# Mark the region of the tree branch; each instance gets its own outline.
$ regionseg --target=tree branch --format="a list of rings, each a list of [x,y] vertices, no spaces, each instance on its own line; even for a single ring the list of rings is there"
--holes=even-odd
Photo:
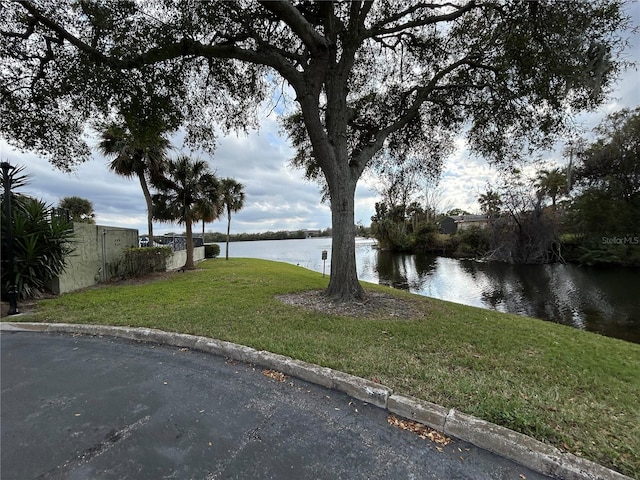
[[[49,19],[36,7],[29,1],[24,0],[20,0],[18,3],[29,12],[33,19],[53,31],[62,39],[66,40],[74,46],[88,55],[92,58],[102,63],[111,64],[110,58],[94,48],[93,48],[73,35],[61,26]]]
[[[419,4],[395,15],[389,17],[375,25],[365,33],[365,38],[371,38],[380,35],[405,31],[412,28],[450,21],[457,19],[469,11],[477,7],[475,0],[471,0],[465,5],[461,7],[450,3],[444,4]],[[392,27],[385,27],[383,26],[400,19],[423,8],[441,8],[444,7],[453,7],[458,9],[452,13],[434,16],[426,16],[417,20],[409,21],[397,25]]]
[[[420,106],[427,100],[429,93],[436,89],[437,85],[440,80],[460,67],[472,63],[468,56],[453,63],[440,71],[423,87],[417,89],[417,93],[416,98],[413,103],[405,113],[395,122],[382,130],[376,135],[385,138],[391,133],[398,130],[403,127],[408,123],[418,114]]]
[[[441,88],[437,85],[440,80],[460,67],[466,65],[475,64],[468,56],[453,63],[439,72],[430,80],[428,84],[420,88],[414,89],[417,92],[416,97],[410,107],[393,123],[375,133],[373,141],[360,150],[358,154],[354,156],[350,164],[360,174],[363,172],[370,158],[383,147],[385,141],[391,133],[401,129],[417,116],[420,108],[427,99],[430,93],[435,90]]]
[[[360,44],[366,36],[361,33],[365,31],[365,21],[374,4],[374,0],[354,1],[351,4],[348,27],[347,28],[348,35],[350,35],[356,44]]]
[[[259,65],[272,67],[291,83],[299,81],[300,75],[295,66],[286,58],[300,60],[292,55],[264,45],[254,50],[239,47],[228,42],[205,45],[193,39],[184,38],[176,42],[149,49],[144,53],[127,58],[117,58],[106,54],[78,38],[61,26],[48,18],[28,0],[22,0],[18,2],[32,15],[34,19],[57,34],[60,40],[64,39],[76,48],[98,62],[119,70],[131,70],[185,56],[194,56],[208,58],[235,59]],[[48,54],[51,53],[48,47]]]
[[[264,8],[273,13],[279,18],[286,23],[308,48],[312,55],[316,55],[327,48],[327,42],[325,38],[317,32],[314,28],[301,13],[301,12],[288,1],[281,0],[279,1],[259,1]]]

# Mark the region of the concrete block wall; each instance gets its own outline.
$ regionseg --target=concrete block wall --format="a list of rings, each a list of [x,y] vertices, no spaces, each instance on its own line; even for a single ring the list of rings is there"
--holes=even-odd
[[[172,252],[174,254],[166,259],[166,271],[176,270],[183,267],[186,261],[186,250]],[[196,263],[205,259],[205,250],[204,246],[200,247],[194,247],[194,262]]]
[[[61,294],[84,288],[108,281],[119,274],[124,257],[124,250],[131,248],[138,247],[138,230],[74,222],[74,244],[75,250],[67,259],[67,265],[64,272],[49,283],[50,290],[55,294]],[[186,250],[174,252],[166,261],[164,270],[168,271],[178,269],[185,265],[186,257]],[[205,260],[205,247],[195,247],[194,252],[194,262]]]
[[[123,259],[125,249],[138,246],[138,230],[74,222],[74,243],[75,251],[68,257],[66,269],[61,275],[50,282],[50,288],[53,293],[60,294],[91,286],[109,280],[117,273],[119,264]]]

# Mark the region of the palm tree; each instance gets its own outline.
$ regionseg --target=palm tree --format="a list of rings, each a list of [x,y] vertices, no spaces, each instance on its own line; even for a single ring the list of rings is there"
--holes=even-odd
[[[113,122],[101,127],[98,149],[101,154],[112,159],[108,167],[117,174],[126,177],[137,176],[139,180],[147,206],[147,211],[149,246],[153,246],[153,231],[152,198],[148,184],[148,180],[152,181],[161,175],[166,161],[166,152],[171,146],[163,131],[154,130],[149,133],[140,128],[131,128],[127,122],[121,124]]]
[[[488,219],[492,220],[497,218],[500,214],[500,211],[503,203],[498,192],[488,189],[485,194],[480,194],[478,201],[480,205],[480,209],[482,213],[486,215]]]
[[[155,179],[154,184],[159,191],[158,194],[153,195],[153,217],[165,221],[174,221],[180,224],[184,224],[186,229],[186,241],[187,253],[184,269],[195,269],[193,254],[193,239],[192,226],[194,221],[201,219],[202,213],[205,209],[203,205],[209,202],[212,195],[212,189],[218,184],[215,175],[210,171],[208,162],[200,159],[192,159],[185,155],[181,155],[177,159],[168,161],[166,165],[166,171],[164,176]]]
[[[203,199],[198,205],[197,214],[198,219],[202,222],[202,238],[204,244],[205,230],[205,223],[210,223],[217,219],[222,215],[224,207],[221,192],[220,183],[214,175],[212,185],[205,185],[204,188],[206,193]]]
[[[245,199],[244,185],[231,178],[224,178],[221,182],[222,203],[226,211],[228,222],[227,227],[226,250],[226,261],[229,257],[229,244],[230,234],[231,212],[237,212],[243,208]]]
[[[567,192],[567,175],[561,168],[554,168],[556,169],[548,170],[544,169],[538,172],[536,185],[541,196],[547,196],[551,199],[553,211],[556,209],[556,199]]]
[[[93,203],[86,199],[77,196],[63,197],[58,204],[58,208],[67,212],[72,222],[95,224],[95,217]]]

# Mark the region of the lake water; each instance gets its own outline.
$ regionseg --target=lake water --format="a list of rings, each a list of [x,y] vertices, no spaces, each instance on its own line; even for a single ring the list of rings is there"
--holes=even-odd
[[[356,260],[359,279],[406,290],[419,294],[463,304],[536,317],[640,344],[640,270],[623,268],[592,268],[558,264],[546,265],[517,265],[456,259],[427,255],[400,254],[378,250],[371,239],[356,239]],[[259,258],[290,263],[319,272],[323,271],[322,251],[327,249],[326,274],[330,274],[331,238],[312,238],[303,240],[280,240],[230,243],[229,257],[242,257]],[[220,244],[222,257],[225,251],[225,244]]]

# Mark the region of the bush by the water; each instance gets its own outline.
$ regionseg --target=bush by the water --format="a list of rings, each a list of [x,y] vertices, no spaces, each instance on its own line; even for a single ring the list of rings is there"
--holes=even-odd
[[[457,233],[458,239],[458,243],[457,247],[454,251],[454,255],[463,257],[470,256],[480,257],[486,254],[490,247],[491,239],[489,229],[473,226]]]
[[[631,234],[626,235],[606,235],[602,236],[572,235],[564,235],[561,240],[562,249],[562,253],[564,260],[590,266],[620,265],[630,267],[640,267],[640,238]]]
[[[220,246],[217,244],[206,244],[205,247],[205,258],[216,258],[220,253]]]

